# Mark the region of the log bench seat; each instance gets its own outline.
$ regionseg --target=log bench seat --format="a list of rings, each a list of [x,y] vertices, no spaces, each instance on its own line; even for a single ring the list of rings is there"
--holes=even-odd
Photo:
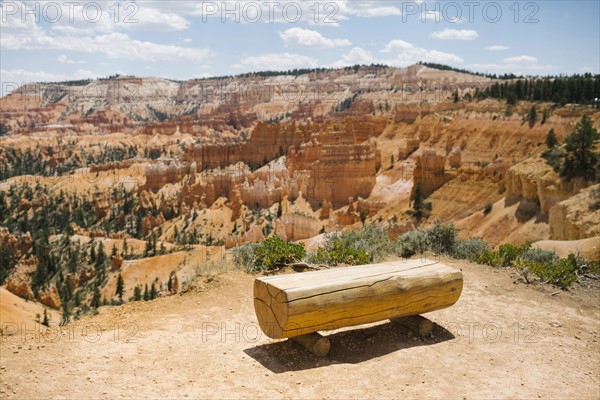
[[[423,335],[431,332],[431,322],[424,318],[414,316],[449,307],[458,301],[462,290],[463,280],[461,271],[431,260],[422,259],[418,260],[404,260],[384,263],[257,278],[254,284],[254,305],[259,325],[267,336],[274,339],[293,338],[316,355],[323,356],[329,351],[329,342],[316,332],[371,323],[391,319]]]

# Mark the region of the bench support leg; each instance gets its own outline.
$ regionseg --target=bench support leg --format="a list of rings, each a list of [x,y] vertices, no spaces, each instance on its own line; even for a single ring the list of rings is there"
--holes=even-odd
[[[330,342],[328,338],[321,335],[315,332],[316,333],[312,333],[291,338],[291,340],[294,340],[314,355],[319,358],[324,357],[327,355],[330,349]]]
[[[433,326],[433,322],[426,318],[420,315],[413,316],[403,317],[391,319],[391,321],[404,327],[412,331],[416,335],[423,337],[428,337],[432,332]]]

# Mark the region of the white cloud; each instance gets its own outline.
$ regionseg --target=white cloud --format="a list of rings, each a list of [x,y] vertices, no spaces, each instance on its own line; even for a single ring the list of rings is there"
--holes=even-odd
[[[102,20],[95,24],[84,20],[81,13],[73,12],[74,17],[79,15],[79,19],[69,24],[69,9],[64,9],[63,18],[49,31],[42,29],[40,25],[36,23],[34,18],[26,18],[23,22],[19,13],[2,15],[5,20],[2,24],[2,39],[0,43],[0,50],[28,50],[32,51],[49,50],[54,50],[84,53],[100,53],[111,59],[122,59],[148,61],[170,60],[177,61],[199,61],[212,56],[213,52],[209,49],[182,47],[134,39],[126,34],[117,32],[111,32],[115,25],[113,21],[107,22]],[[144,22],[139,23],[159,31],[158,21],[162,18],[164,30],[167,25],[182,24],[181,20],[166,14],[160,14],[147,8],[141,7],[138,16],[144,16],[149,18]],[[69,58],[61,55],[57,61],[64,63],[71,64]],[[89,31],[105,31],[110,32],[105,34],[85,34]],[[5,13],[3,2],[0,12]],[[71,31],[75,34],[64,34]],[[60,26],[61,22],[67,26]],[[138,25],[136,24],[121,24],[125,25]],[[125,14],[119,17],[125,18]]]
[[[63,64],[86,64],[87,62],[83,60],[76,61],[70,58],[64,54],[62,54],[57,57],[57,59],[58,61]]]
[[[62,54],[56,59],[61,63],[66,64],[74,64],[75,62],[67,57],[66,55]]]
[[[359,47],[355,47],[346,54],[342,56],[342,59],[335,62],[329,66],[333,68],[338,68],[360,64],[370,64],[375,63],[375,60],[371,54],[371,53]]]
[[[6,14],[5,9],[5,2],[0,3],[0,20],[2,21],[0,27],[0,33],[2,38],[0,41],[0,49],[5,50],[17,50],[24,44],[31,41],[33,38],[44,35],[43,30],[37,25],[34,18],[26,18],[22,19],[18,12]]]
[[[52,24],[51,30],[67,34],[87,34],[115,32],[120,30],[162,32],[170,32],[184,30],[190,28],[190,21],[180,15],[167,10],[160,10],[154,6],[158,3],[131,2],[126,5],[122,3],[118,4],[110,2],[94,2],[94,7],[88,7],[88,2],[55,2],[61,9],[62,17]]]
[[[279,35],[283,41],[286,48],[299,48],[322,49],[345,46],[350,46],[351,42],[346,39],[330,39],[325,37],[319,32],[312,30],[295,27],[279,33]]]
[[[93,36],[51,36],[41,33],[30,37],[10,35],[4,36],[0,47],[4,50],[62,50],[85,53],[100,53],[112,59],[122,59],[148,61],[152,62],[165,60],[180,61],[199,61],[210,57],[214,54],[210,49],[202,48],[190,48],[171,45],[167,45],[133,39],[123,33],[115,33]]]
[[[477,31],[473,30],[461,29],[461,30],[445,28],[444,30],[432,33],[430,36],[431,38],[443,40],[476,40],[479,36]]]
[[[429,50],[422,48],[416,48],[412,50],[399,53],[396,58],[383,63],[395,66],[406,66],[420,61],[447,64],[457,64],[465,61],[457,55],[436,50]]]
[[[386,53],[392,52],[393,51],[414,49],[414,45],[405,41],[398,39],[397,40],[393,40],[388,43],[385,48],[381,50],[381,52]]]
[[[42,71],[33,71],[21,69],[9,69],[11,70],[1,69],[0,72],[2,87],[8,86],[8,84],[13,83],[20,85],[25,83],[38,82],[54,82],[70,80],[87,79],[94,79],[100,76],[91,71],[83,70],[78,70],[74,73],[70,74],[58,74]]]
[[[486,45],[485,50],[490,51],[502,51],[509,50],[509,47],[502,45],[490,45],[492,46],[487,46]]]
[[[543,65],[535,63],[529,64],[507,63],[476,63],[465,66],[468,68],[476,71],[489,72],[504,72],[525,75],[526,71],[538,73],[541,72],[550,72],[557,69],[557,67],[552,65]]]
[[[185,38],[181,40],[183,41],[182,42],[187,44],[192,43],[192,39],[190,38]]]
[[[522,56],[518,56],[506,58],[502,61],[505,63],[528,64],[538,63],[537,62],[537,58],[531,56],[525,55],[520,55]]]
[[[267,54],[256,56],[246,57],[239,62],[246,67],[249,67],[256,71],[273,70],[286,70],[300,68],[314,68],[318,66],[318,62],[316,59],[302,55],[286,53],[275,53],[271,54]]]
[[[300,15],[300,21],[313,25],[319,25],[331,27],[339,26],[339,22],[347,20],[352,16],[363,18],[394,16],[398,16],[402,14],[400,1],[391,2],[386,0],[340,0],[318,1],[279,0],[272,4],[274,12],[271,16],[269,10],[270,5],[263,1],[247,0],[237,0],[235,6],[239,8],[242,17],[246,14],[250,20],[255,20],[255,4],[261,8],[261,20],[251,22],[270,22],[268,18],[273,17],[273,22],[290,25],[290,20],[295,14],[294,10],[297,5],[302,11]],[[222,19],[224,8],[234,9],[234,4],[223,5],[222,1],[161,1],[152,1],[149,6],[162,12],[175,14],[182,17],[191,16],[214,19]],[[287,20],[281,16],[285,7],[289,7],[287,11],[289,15]],[[317,21],[315,23],[315,13],[318,6]],[[421,3],[423,0],[415,0],[414,3]],[[212,5],[216,6],[213,12],[206,12],[213,10]],[[248,22],[241,18],[240,22]]]
[[[522,55],[520,56],[514,56],[503,59],[502,63],[479,63],[468,65],[467,68],[483,71],[506,72],[510,72],[518,74],[525,74],[533,72],[537,73],[547,71],[551,71],[556,69],[556,67],[552,65],[547,65],[539,64],[537,58],[527,55]]]
[[[424,22],[432,21],[438,23],[444,20],[443,15],[438,11],[432,10],[428,10],[421,13],[421,21]]]
[[[343,55],[341,59],[328,66],[336,68],[360,64],[370,64],[374,63],[400,67],[410,65],[420,61],[433,62],[447,64],[455,64],[465,62],[462,58],[454,54],[445,52],[417,47],[405,41],[397,39],[389,42],[380,52],[382,53],[391,54],[391,58],[376,58],[368,51],[359,47],[355,47],[348,53]]]
[[[133,17],[133,18],[139,22],[129,24],[125,23],[121,24],[127,29],[134,30],[140,30],[166,32],[185,30],[190,27],[190,21],[180,15],[170,12],[165,13],[165,12],[152,7],[148,7],[140,3],[135,3],[140,5],[140,7]],[[112,3],[108,2],[109,6]],[[154,5],[156,3],[150,3]]]
[[[431,50],[414,46],[415,45],[399,39],[390,41],[381,51],[383,53],[394,53],[396,54],[395,58],[384,60],[379,60],[375,62],[396,66],[404,66],[413,64],[419,61],[434,62],[438,63],[451,64],[462,63],[464,60],[457,55],[436,50]]]

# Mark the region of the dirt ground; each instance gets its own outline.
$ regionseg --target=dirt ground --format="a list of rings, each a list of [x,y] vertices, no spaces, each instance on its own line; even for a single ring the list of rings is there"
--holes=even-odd
[[[103,398],[434,398],[555,398],[600,399],[600,298],[597,292],[580,288],[567,293],[545,285],[530,286],[520,283],[508,272],[465,263],[453,263],[464,272],[465,285],[461,299],[453,307],[426,315],[436,323],[432,338],[416,338],[396,325],[383,323],[330,333],[331,353],[324,359],[317,359],[293,342],[271,340],[259,334],[252,303],[252,276],[237,272],[229,272],[206,283],[204,288],[149,302],[102,309],[100,315],[84,319],[43,336],[32,331],[26,336],[3,338],[0,348],[0,398]]]

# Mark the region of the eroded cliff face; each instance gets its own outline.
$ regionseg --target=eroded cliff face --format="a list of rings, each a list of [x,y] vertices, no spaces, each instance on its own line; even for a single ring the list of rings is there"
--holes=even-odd
[[[186,175],[190,174],[191,171],[195,171],[196,167],[195,163],[182,163],[175,161],[166,161],[168,162],[159,161],[158,163],[147,165],[145,171],[146,181],[144,185],[140,187],[140,190],[148,190],[155,191],[170,183],[181,181]]]
[[[264,165],[269,161],[287,154],[289,149],[293,147],[297,149],[304,143],[309,143],[314,136],[318,136],[320,144],[327,145],[340,145],[361,144],[373,136],[377,136],[384,130],[386,123],[385,119],[368,117],[359,119],[354,117],[349,117],[343,119],[317,123],[312,122],[300,123],[293,122],[285,124],[278,123],[274,124],[259,122],[252,130],[247,140],[235,139],[224,141],[203,142],[193,146],[183,154],[182,161],[193,162],[197,163],[199,170],[221,168],[241,162],[255,168]]]
[[[283,239],[291,241],[307,239],[318,235],[321,227],[319,220],[311,216],[293,213],[286,213],[275,223],[275,233]]]
[[[29,258],[22,260],[15,268],[7,279],[6,282],[6,286],[7,290],[20,297],[29,300],[34,300],[35,298],[31,285],[31,281],[36,270],[38,262],[37,258],[33,257],[29,257]]]
[[[160,162],[148,166],[145,171],[146,182],[141,189],[157,191],[169,183],[183,182],[179,199],[188,205],[199,204],[210,206],[218,197],[225,197],[234,202],[233,194],[236,190],[240,199],[246,206],[267,208],[287,196],[291,201],[301,194],[310,202],[314,209],[322,208],[325,201],[332,204],[336,208],[346,204],[348,197],[359,197],[368,198],[375,184],[376,173],[381,166],[381,154],[373,137],[380,133],[384,125],[381,121],[358,120],[352,119],[328,123],[303,125],[259,124],[246,142],[205,143],[190,148],[182,157],[182,161]],[[272,159],[286,155],[285,162],[268,163]],[[249,168],[258,165],[266,165],[254,172]]]
[[[19,260],[23,256],[31,249],[32,245],[32,238],[30,232],[20,235],[11,234],[7,228],[0,227],[0,245],[8,248],[10,253],[12,254],[15,260]]]
[[[583,188],[590,184],[581,179],[565,180],[560,178],[559,174],[553,170],[551,166],[542,158],[531,158],[515,165],[508,170],[506,176],[503,186],[506,190],[505,195],[507,199],[516,198],[537,204],[538,210],[547,215],[555,205],[575,195]]]
[[[306,186],[305,197],[312,202],[315,208],[321,208],[325,201],[332,203],[335,209],[344,205],[349,197],[369,197],[376,182],[376,174],[381,165],[381,155],[374,140],[365,144],[351,145],[322,145],[316,139],[297,151],[295,149],[291,150],[289,156],[290,171],[297,175],[306,172],[308,177]]]
[[[549,219],[551,239],[558,240],[576,240],[600,236],[600,185],[596,185],[582,190],[577,194],[554,205],[550,210]]]
[[[438,154],[436,150],[426,149],[416,158],[416,165],[413,173],[415,186],[420,185],[423,195],[428,196],[447,182],[449,179],[446,175],[446,156],[442,154]]]

